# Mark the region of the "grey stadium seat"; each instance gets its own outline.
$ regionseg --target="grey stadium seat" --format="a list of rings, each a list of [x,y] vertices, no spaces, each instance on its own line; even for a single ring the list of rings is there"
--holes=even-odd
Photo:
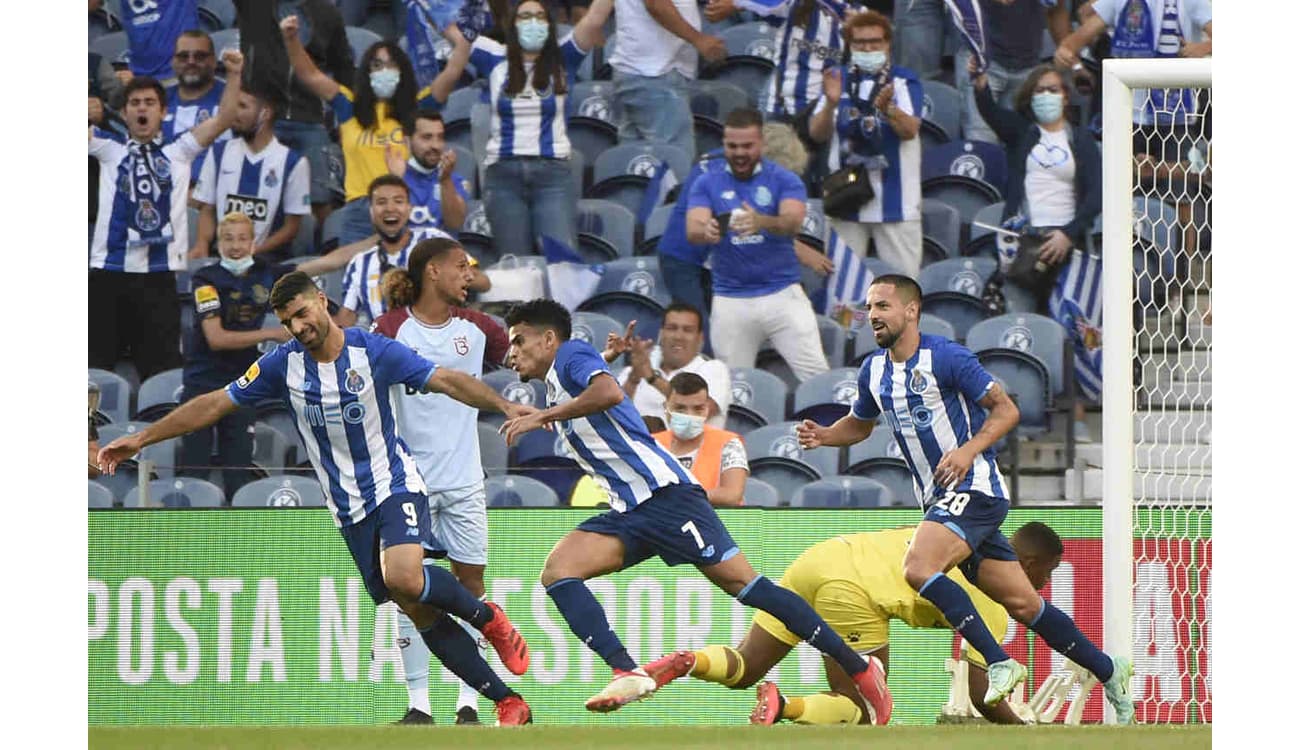
[[[783,497],[793,497],[799,486],[808,482],[838,473],[839,449],[825,448],[806,452],[801,448],[794,433],[795,422],[782,422],[753,430],[744,437],[750,460],[751,476],[772,484]]]
[[[614,333],[621,336],[624,331],[624,326],[608,316],[597,313],[579,311],[572,314],[572,338],[588,342],[599,351],[603,350],[609,333]]]
[[[477,431],[480,450],[480,462],[484,471],[489,475],[500,475],[506,473],[508,466],[508,447],[505,440],[495,428],[481,422],[477,426]]]
[[[134,419],[145,421],[155,421],[164,416],[179,405],[183,385],[182,380],[183,368],[174,368],[153,375],[142,383],[137,396],[137,407]]]
[[[799,385],[794,394],[793,419],[797,421],[810,419],[819,424],[828,426],[847,414],[858,394],[857,379],[857,370],[850,368],[836,368],[811,378]]]
[[[562,504],[555,492],[544,483],[529,477],[515,475],[489,476],[485,483],[488,507],[557,507]]]
[[[115,499],[113,492],[102,484],[99,484],[92,480],[88,480],[88,508],[94,509],[114,507]]]
[[[232,507],[325,507],[326,500],[319,482],[313,477],[290,475],[284,475],[259,479],[245,485],[236,491],[231,503]]]
[[[152,481],[148,484],[152,507],[183,508],[214,508],[223,506],[225,498],[222,490],[214,484],[205,480],[186,477],[176,477],[169,479],[160,479]],[[123,504],[129,508],[141,507],[139,489],[135,488],[128,493]]]
[[[88,368],[88,380],[96,384],[100,390],[100,401],[96,417],[97,424],[114,423],[124,423],[130,418],[131,384],[122,376],[114,372],[93,368]]]
[[[762,480],[750,477],[746,480],[743,505],[750,507],[778,507],[783,504],[779,491],[772,485]]]
[[[974,352],[1000,348],[1032,353],[1046,365],[1049,375],[1051,392],[1057,396],[1063,395],[1065,390],[1065,370],[1067,366],[1067,350],[1064,329],[1055,319],[1032,313],[1013,313],[999,316],[982,321],[971,328],[967,335],[966,346]],[[1069,357],[1072,362],[1073,354],[1072,347],[1069,351]]]
[[[791,500],[791,507],[814,508],[867,508],[888,506],[894,504],[893,494],[887,486],[874,480],[857,476],[837,476],[805,484],[799,489]]]
[[[576,220],[580,245],[583,244],[584,234],[604,239],[617,254],[613,257],[593,257],[588,254],[584,254],[589,263],[605,263],[620,258],[631,258],[634,252],[636,218],[634,213],[622,205],[611,201],[596,199],[582,199],[578,201]],[[582,255],[584,250],[580,246],[579,251]]]
[[[174,475],[180,448],[180,438],[171,438],[148,446],[141,450],[136,458],[153,462],[153,471],[158,478],[167,478]],[[132,421],[123,423],[112,423],[99,428],[100,442],[101,446],[106,445],[113,440],[124,435],[133,434],[149,426],[149,422]]]
[[[754,368],[736,368],[731,370],[731,411],[743,410],[754,414],[762,424],[775,424],[785,420],[788,389],[781,379],[765,371]]]

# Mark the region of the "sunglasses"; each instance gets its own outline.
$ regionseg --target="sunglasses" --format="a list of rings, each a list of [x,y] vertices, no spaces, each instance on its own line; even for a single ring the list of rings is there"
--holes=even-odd
[[[204,61],[212,57],[212,53],[204,51],[183,51],[174,53],[175,59],[182,60]]]

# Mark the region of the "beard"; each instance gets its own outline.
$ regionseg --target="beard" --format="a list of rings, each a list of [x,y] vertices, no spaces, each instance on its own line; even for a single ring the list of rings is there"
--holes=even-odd
[[[892,347],[897,341],[899,336],[898,333],[892,332],[887,328],[882,328],[880,332],[875,334],[876,341],[879,347],[887,349]]]
[[[183,86],[196,88],[205,85],[212,80],[212,76],[204,74],[189,75],[179,76],[178,79]]]
[[[251,142],[255,137],[257,133],[257,129],[256,127],[249,129],[239,129],[232,126],[230,131],[234,137],[239,138],[247,142]]]

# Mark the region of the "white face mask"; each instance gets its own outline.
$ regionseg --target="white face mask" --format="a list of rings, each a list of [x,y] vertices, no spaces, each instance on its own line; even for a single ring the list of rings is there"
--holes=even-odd
[[[669,428],[676,437],[683,440],[691,440],[702,434],[705,424],[705,416],[694,416],[673,412],[667,412]]]
[[[372,72],[369,77],[372,89],[376,97],[383,99],[391,98],[395,92],[401,77],[400,71],[388,67],[380,70]]]
[[[242,276],[251,268],[254,262],[253,256],[251,254],[238,259],[233,259],[222,257],[219,262],[222,268],[237,276]]]
[[[879,72],[885,65],[888,59],[886,52],[881,50],[865,51],[855,50],[851,52],[851,61],[853,65],[866,72],[873,74]]]

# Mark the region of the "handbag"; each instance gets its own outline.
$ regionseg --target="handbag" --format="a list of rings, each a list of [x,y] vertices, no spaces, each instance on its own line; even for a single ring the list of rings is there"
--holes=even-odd
[[[523,262],[514,254],[506,254],[497,264],[483,271],[491,281],[491,288],[480,294],[479,299],[483,303],[531,300],[545,296],[545,281],[542,270],[536,266]]]
[[[826,176],[822,181],[823,211],[826,215],[845,221],[856,221],[860,208],[875,197],[874,189],[870,183],[867,166],[860,164],[843,167]]]
[[[1005,275],[1009,280],[1024,289],[1033,293],[1041,299],[1049,292],[1064,264],[1049,264],[1039,259],[1039,251],[1046,235],[1052,228],[1026,228],[1020,239],[1019,249]]]

